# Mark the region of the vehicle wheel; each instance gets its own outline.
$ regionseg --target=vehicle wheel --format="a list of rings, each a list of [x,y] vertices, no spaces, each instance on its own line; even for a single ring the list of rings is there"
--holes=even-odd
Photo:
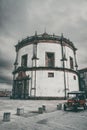
[[[74,106],[74,111],[77,112],[78,111],[77,106]]]
[[[84,110],[86,110],[86,104],[83,106]]]
[[[65,104],[64,105],[64,111],[66,111],[66,107],[67,108]]]

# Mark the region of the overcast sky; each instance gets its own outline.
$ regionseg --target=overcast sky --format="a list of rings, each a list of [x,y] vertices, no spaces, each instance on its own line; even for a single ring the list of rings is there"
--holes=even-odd
[[[55,34],[60,36],[62,32],[64,35],[64,37],[69,38],[74,44],[78,50],[77,53],[78,62],[79,68],[82,68],[87,67],[87,18],[87,0],[0,0],[0,88],[6,87],[8,88],[9,86],[12,87],[12,76],[13,66],[15,59],[15,47],[14,47],[18,42],[18,40],[22,40],[22,39],[27,37],[28,36],[34,35],[35,31],[39,34],[43,33],[45,28],[46,28],[46,32],[50,34]]]

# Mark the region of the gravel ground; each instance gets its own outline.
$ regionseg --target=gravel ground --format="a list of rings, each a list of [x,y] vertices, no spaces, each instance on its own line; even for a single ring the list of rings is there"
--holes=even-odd
[[[77,112],[68,111],[64,112],[63,110],[57,110],[57,106],[60,102],[61,103],[63,104],[64,101],[58,100],[12,100],[4,98],[0,98],[0,130],[87,130],[87,110],[85,110],[85,111],[81,109]],[[3,119],[3,113],[5,112],[10,112],[11,114],[11,120],[8,122],[4,122]],[[39,114],[38,112],[38,108],[42,106],[43,105],[47,106],[46,107],[46,111],[43,114]],[[25,113],[19,116],[15,113],[17,113],[17,108],[23,108]]]

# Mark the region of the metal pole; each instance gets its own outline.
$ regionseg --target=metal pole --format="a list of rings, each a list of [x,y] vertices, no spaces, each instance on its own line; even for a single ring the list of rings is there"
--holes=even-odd
[[[75,64],[76,70],[77,72],[78,67],[76,57],[76,49],[74,52]]]
[[[66,98],[66,79],[65,68],[64,69],[64,82],[65,94],[65,100]]]
[[[66,99],[66,78],[65,67],[65,63],[64,59],[65,61],[64,57],[63,44],[62,42],[63,38],[63,33],[61,36],[61,43],[62,55],[62,60],[61,61],[63,62],[63,66],[64,76],[64,89],[65,95],[64,99]]]

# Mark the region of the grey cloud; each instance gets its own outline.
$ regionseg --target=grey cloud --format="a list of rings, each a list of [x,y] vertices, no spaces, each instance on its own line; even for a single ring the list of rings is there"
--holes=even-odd
[[[61,35],[61,33],[64,33],[64,36],[70,39],[75,45],[78,49],[78,52],[79,66],[83,67],[85,65],[86,67],[87,63],[86,58],[87,38],[86,36],[87,32],[87,17],[86,19],[87,13],[87,0],[66,0],[66,3],[65,0],[0,0],[0,36],[2,37],[0,43],[0,50],[4,51],[3,52],[3,54],[0,54],[0,69],[6,68],[4,69],[9,70],[9,73],[11,73],[13,68],[13,63],[15,60],[15,48],[11,47],[17,44],[18,39],[19,40],[23,40],[21,39],[24,38],[28,36],[33,35],[36,30],[38,34],[44,32],[44,28],[46,27],[47,32],[53,34],[51,33],[55,33],[57,35]],[[7,81],[6,77],[8,77],[10,84],[10,80],[8,76],[4,74],[3,74],[2,82]],[[10,54],[6,54],[8,55],[5,54],[9,52],[10,49]]]
[[[27,0],[23,1],[25,0],[14,0],[16,1],[12,0],[3,0],[2,2],[2,6],[0,14],[1,18],[0,17],[1,21],[0,27],[1,29],[0,33],[4,35],[7,35],[13,37],[15,36],[16,37],[19,35],[21,35],[20,32],[22,33],[23,29],[22,31],[22,27],[24,30],[24,26],[25,28],[27,23],[26,20],[28,16],[27,15],[27,5],[28,7],[31,5],[27,3],[31,1]]]
[[[12,79],[8,77],[0,75],[0,83],[9,84],[7,85],[12,85]]]
[[[7,61],[1,58],[0,61],[0,69],[5,68],[6,69],[10,69],[11,66],[12,68],[12,65],[10,61]]]
[[[3,67],[3,69],[9,69],[9,71],[12,66],[12,60],[11,62],[9,58],[8,60],[8,56],[7,59],[4,59],[4,53],[3,55],[0,51],[0,71]]]
[[[3,58],[3,56],[0,52],[0,83],[9,84],[7,85],[12,85],[12,77],[8,75],[10,74],[8,73],[13,73],[11,72],[12,70],[12,64],[10,60],[9,61],[7,57],[7,60]]]

